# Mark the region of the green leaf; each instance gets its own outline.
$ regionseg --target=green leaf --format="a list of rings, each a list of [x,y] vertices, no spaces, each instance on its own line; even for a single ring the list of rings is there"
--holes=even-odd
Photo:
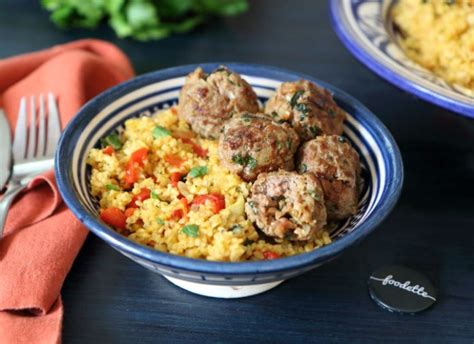
[[[113,184],[106,184],[106,189],[108,190],[112,190],[119,191],[119,190],[118,186],[117,186]]]
[[[154,199],[158,199],[158,200],[160,199],[158,193],[154,190],[152,190],[151,193],[151,198]]]
[[[206,166],[196,166],[192,168],[191,168],[190,172],[187,175],[187,177],[194,178],[206,175],[208,172],[208,167]]]
[[[242,157],[242,155],[237,153],[232,156],[232,160],[233,162],[243,166],[245,166],[252,170],[256,168],[257,164],[257,160],[251,156],[250,155],[248,156]]]
[[[101,138],[101,143],[104,148],[110,145],[111,146],[115,149],[119,149],[122,147],[122,143],[121,142],[118,134],[114,133],[112,134],[111,134],[102,139]]]
[[[191,224],[183,227],[181,230],[183,233],[191,237],[196,238],[198,237],[199,228],[198,225],[192,224]]]
[[[158,126],[153,129],[152,134],[154,138],[154,139],[163,138],[161,137],[171,136],[171,132],[167,129],[161,126]]]
[[[157,218],[156,220],[158,224],[162,225],[162,227],[165,223],[165,221],[160,218]]]
[[[255,169],[257,165],[257,160],[254,158],[250,156],[247,156],[247,161],[246,166],[251,170]]]
[[[139,1],[130,1],[126,7],[125,12],[127,21],[133,29],[138,29],[148,27],[154,27],[159,24],[159,19],[156,7],[150,2],[145,0]]]
[[[296,106],[297,102],[300,97],[304,92],[304,90],[297,90],[293,95],[290,101],[290,105],[293,109]]]

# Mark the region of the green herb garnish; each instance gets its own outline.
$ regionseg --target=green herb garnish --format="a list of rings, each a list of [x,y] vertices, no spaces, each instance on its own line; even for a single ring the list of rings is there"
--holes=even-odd
[[[108,190],[112,190],[119,191],[119,189],[116,185],[112,184],[106,184],[106,189]]]
[[[195,178],[206,175],[208,172],[208,167],[206,166],[196,166],[192,168],[191,169],[187,175],[187,177],[194,178]]]
[[[322,130],[317,126],[310,126],[309,128],[312,135],[317,136],[321,134],[322,134]]]
[[[232,157],[232,161],[240,165],[245,166],[252,170],[256,168],[257,164],[257,160],[251,156],[248,156],[242,157],[241,154],[234,154]]]
[[[198,225],[192,224],[191,224],[183,227],[181,230],[183,233],[191,237],[196,238],[198,237],[199,228]]]
[[[151,193],[151,198],[154,199],[158,199],[158,200],[160,199],[158,193],[154,190],[152,190]]]
[[[297,104],[297,102],[298,100],[304,92],[304,90],[299,90],[295,92],[292,97],[289,104],[293,109]]]
[[[122,147],[122,143],[121,142],[118,134],[114,133],[113,133],[101,139],[101,143],[104,148],[108,146],[112,146],[116,150],[121,148]]]
[[[274,111],[271,113],[271,115],[274,119],[275,118],[279,115]]]
[[[304,173],[307,172],[307,168],[308,170],[306,163],[305,165],[304,163],[300,165],[299,170],[300,173]]]
[[[303,115],[307,115],[308,114],[310,110],[307,104],[299,103],[295,106],[295,109],[302,113]]]
[[[171,132],[167,129],[161,126],[157,126],[153,129],[152,134],[154,139],[163,138],[161,137],[171,136]]]
[[[158,224],[163,225],[165,224],[165,221],[163,219],[159,218],[156,219],[156,220]]]
[[[257,165],[257,160],[254,158],[250,156],[247,156],[247,161],[246,166],[251,170],[255,169]]]

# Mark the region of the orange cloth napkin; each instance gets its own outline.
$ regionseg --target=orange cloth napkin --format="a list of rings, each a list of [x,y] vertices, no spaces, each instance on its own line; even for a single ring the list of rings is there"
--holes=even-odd
[[[60,295],[60,291],[65,278],[88,232],[64,205],[55,184],[54,173],[51,171],[37,178],[30,184],[29,189],[16,200],[8,215],[4,236],[0,241],[0,343],[58,343],[61,339],[61,329],[63,310]],[[42,51],[6,59],[0,61],[0,104],[5,110],[13,132],[15,126],[20,98],[24,96],[44,94],[52,91],[57,98],[63,128],[83,104],[98,93],[133,76],[134,72],[128,59],[118,48],[107,42],[96,40],[82,40],[58,46]]]

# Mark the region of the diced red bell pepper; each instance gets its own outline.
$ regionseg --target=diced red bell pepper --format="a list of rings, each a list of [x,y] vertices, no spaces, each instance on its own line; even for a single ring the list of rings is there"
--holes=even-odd
[[[111,208],[102,209],[100,213],[100,217],[102,221],[103,221],[109,225],[119,229],[126,229],[126,216],[123,211],[122,212],[119,208],[113,207],[109,207]]]
[[[263,255],[266,260],[271,260],[280,258],[280,255],[274,252],[270,251],[265,251],[264,250]]]
[[[208,150],[203,148],[198,144],[189,138],[183,137],[178,138],[184,143],[187,144],[191,145],[194,153],[200,157],[203,158],[207,157],[208,151]]]
[[[130,208],[126,208],[125,212],[124,213],[126,217],[127,218],[131,216],[132,216],[136,209],[137,208],[132,207]]]
[[[183,210],[181,209],[177,209],[173,211],[169,219],[172,220],[178,220],[182,218],[183,216]]]
[[[133,186],[134,183],[138,181],[139,175],[139,167],[144,167],[144,161],[148,153],[148,148],[141,148],[134,152],[131,156],[128,162],[127,167],[125,171],[125,177],[124,181],[127,189]]]
[[[131,157],[129,161],[129,165],[131,163],[136,164],[141,167],[145,166],[144,165],[144,161],[146,158],[148,153],[148,149],[146,148],[142,148],[140,149],[139,149],[133,153],[132,153]]]
[[[225,198],[222,194],[216,193],[210,193],[212,194],[200,195],[196,196],[193,201],[193,205],[199,205],[204,204],[209,200],[212,211],[216,214],[220,212],[221,210],[225,208]]]
[[[135,203],[138,201],[143,201],[150,198],[151,194],[151,192],[148,188],[145,188],[141,189],[139,194],[138,195],[134,195],[131,201],[127,206],[127,207],[132,208],[136,208],[139,206]]]
[[[168,154],[170,155],[166,155],[164,159],[165,159],[166,162],[175,167],[180,167],[185,161],[185,160],[174,154]]]
[[[124,181],[127,186],[126,189],[132,187],[134,183],[138,181],[139,175],[139,170],[136,164],[130,163],[129,163],[125,171],[125,177]]]
[[[182,174],[178,172],[175,172],[170,175],[171,186],[172,185],[173,187],[177,187],[178,182],[181,180],[182,176]]]
[[[103,149],[103,153],[107,155],[111,155],[115,152],[114,151],[113,147],[109,145],[110,146],[108,146]]]

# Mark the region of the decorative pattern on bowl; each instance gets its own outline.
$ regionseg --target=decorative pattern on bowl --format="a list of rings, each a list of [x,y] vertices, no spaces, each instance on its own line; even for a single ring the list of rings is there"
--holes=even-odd
[[[408,92],[416,95],[425,100],[465,116],[474,118],[474,92],[458,85],[451,85],[430,71],[422,67],[407,57],[397,43],[397,36],[394,32],[389,13],[394,0],[330,0],[330,6],[333,24],[336,32],[343,43],[351,53],[369,68],[383,78]]]
[[[344,128],[344,134],[352,143],[359,153],[364,167],[365,184],[358,213],[332,232],[333,243],[310,252],[290,257],[269,261],[229,263],[192,259],[158,251],[134,242],[122,236],[99,220],[97,200],[89,193],[89,169],[86,162],[88,151],[99,144],[100,138],[123,125],[128,118],[149,115],[161,109],[171,106],[177,102],[179,91],[186,75],[198,66],[192,65],[168,69],[144,75],[113,88],[92,100],[83,107],[65,130],[60,141],[56,159],[56,172],[58,185],[65,202],[77,217],[93,232],[123,254],[145,267],[166,277],[176,284],[206,296],[231,297],[248,296],[275,286],[284,280],[308,271],[337,256],[345,249],[369,234],[391,210],[399,196],[403,179],[403,169],[399,151],[391,135],[381,122],[360,103],[345,93],[323,82],[308,76],[263,66],[242,64],[223,63],[242,75],[254,88],[262,104],[268,99],[281,82],[306,78],[332,91],[339,105],[350,114]],[[219,64],[202,64],[206,72],[215,69]],[[209,285],[204,290],[201,284]]]

